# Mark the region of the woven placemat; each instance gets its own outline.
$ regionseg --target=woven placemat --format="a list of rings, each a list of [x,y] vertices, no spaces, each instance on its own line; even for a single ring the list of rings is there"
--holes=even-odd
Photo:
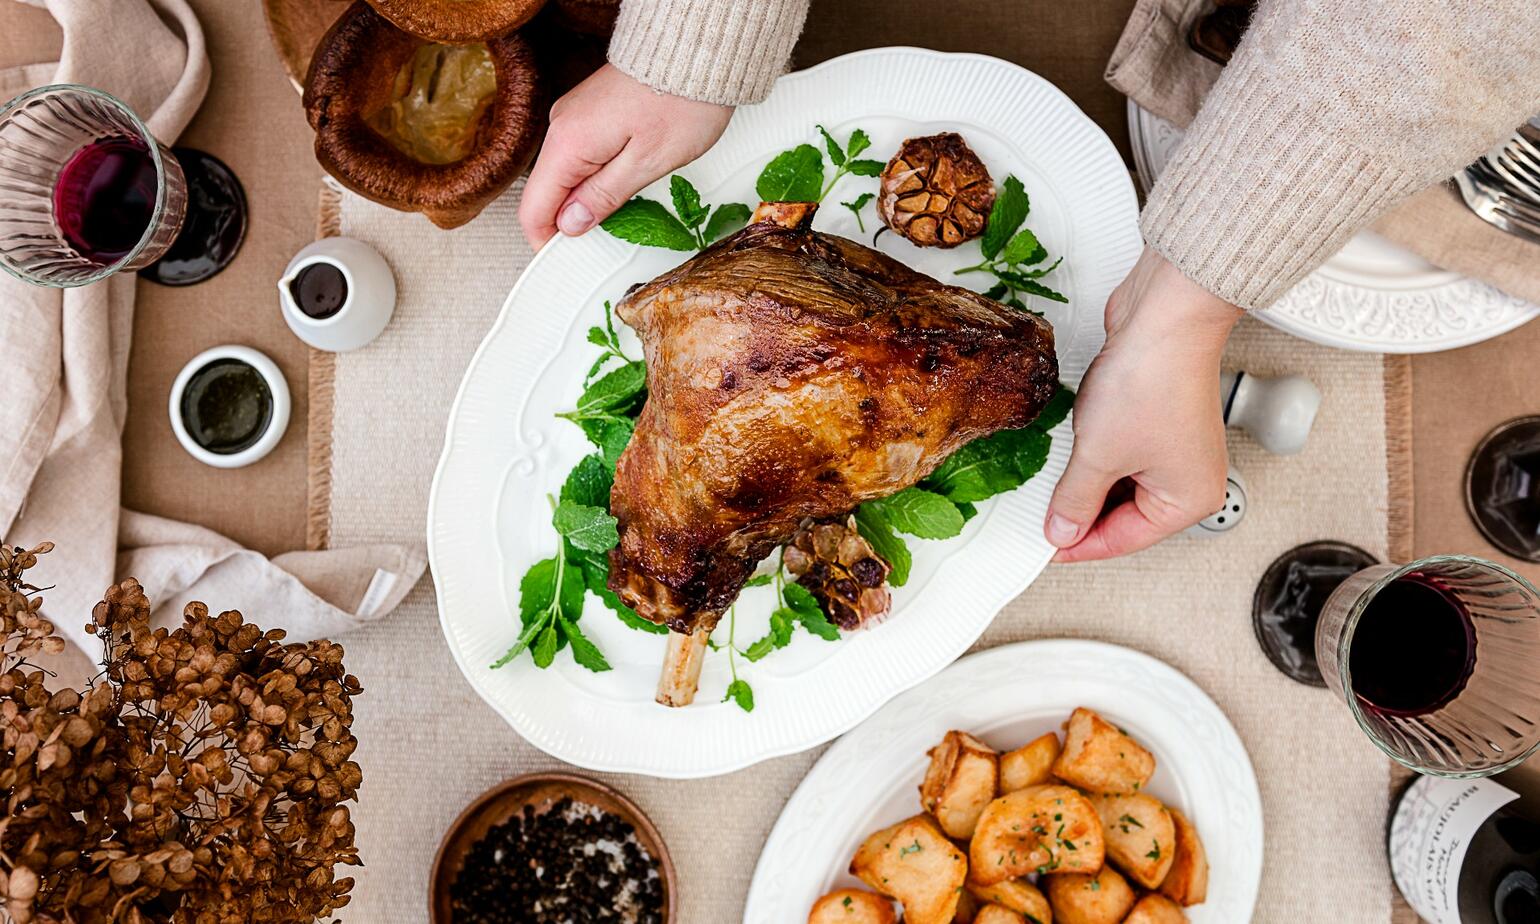
[[[1255,920],[1415,921],[1398,915],[1383,852],[1384,823],[1390,790],[1388,764],[1358,731],[1346,709],[1327,692],[1287,682],[1260,656],[1248,621],[1252,588],[1271,558],[1300,542],[1327,537],[1353,542],[1382,557],[1403,557],[1410,548],[1410,395],[1406,361],[1330,351],[1247,320],[1232,338],[1226,365],[1264,375],[1298,372],[1317,382],[1327,397],[1309,447],[1299,457],[1272,457],[1242,435],[1232,439],[1232,458],[1250,484],[1253,500],[1246,524],[1218,539],[1177,538],[1138,556],[1110,563],[1052,568],[997,618],[975,648],[1032,638],[1086,637],[1129,645],[1160,657],[1192,676],[1227,711],[1250,750],[1263,791],[1268,861]],[[331,189],[323,196],[321,231],[358,237],[378,247],[394,265],[401,294],[396,319],[376,344],[338,357],[317,353],[311,367],[311,539],[344,543],[420,538],[446,414],[462,371],[529,255],[515,224],[517,189],[470,225],[451,233]],[[431,587],[424,581],[393,616],[344,639],[350,667],[365,683],[355,722],[365,782],[355,819],[365,862],[348,916],[359,921],[424,919],[431,857],[444,828],[473,796],[510,775],[562,766],[521,740],[470,690],[457,671],[440,635]],[[674,853],[682,884],[681,921],[691,924],[737,920],[760,847],[783,803],[822,748],[712,780],[677,782],[600,774],[636,799],[657,823]],[[1332,818],[1333,870],[1325,876],[1319,864],[1320,817]]]

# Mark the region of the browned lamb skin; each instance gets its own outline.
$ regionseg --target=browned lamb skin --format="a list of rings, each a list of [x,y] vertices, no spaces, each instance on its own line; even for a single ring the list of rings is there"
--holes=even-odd
[[[621,542],[610,554],[610,587],[641,615],[680,633],[708,633],[764,557],[789,539],[803,519],[829,517],[917,483],[964,443],[1002,429],[1024,427],[1040,413],[1059,381],[1052,331],[1047,322],[961,288],[945,285],[859,243],[810,230],[812,204],[763,204],[750,226],[630,293],[616,312],[639,333],[646,351],[648,398],[630,444],[620,458],[611,500]]]

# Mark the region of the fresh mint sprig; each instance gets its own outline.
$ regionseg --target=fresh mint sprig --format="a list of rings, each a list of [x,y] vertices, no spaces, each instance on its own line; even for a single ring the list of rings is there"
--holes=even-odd
[[[615,237],[632,243],[681,251],[703,250],[712,242],[745,225],[751,216],[751,210],[743,203],[726,203],[713,210],[702,202],[698,191],[684,176],[676,174],[670,177],[670,195],[673,211],[662,203],[639,196],[629,200],[601,223],[600,227]]]
[[[1049,253],[1032,231],[1022,226],[1030,212],[1030,200],[1021,182],[1013,175],[1006,178],[996,199],[980,242],[983,262],[956,270],[956,274],[990,272],[998,282],[986,292],[986,296],[1023,311],[1039,314],[1022,301],[1021,295],[1033,295],[1062,303],[1068,303],[1067,297],[1039,281],[1062,263],[1062,256],[1047,266],[1042,266]]]
[[[604,508],[564,500],[560,503],[548,496],[553,512],[552,521],[563,546],[554,557],[537,562],[521,579],[519,608],[522,630],[513,646],[492,665],[492,669],[502,668],[528,649],[537,668],[548,668],[561,648],[570,646],[575,662],[591,671],[603,672],[611,669],[603,654],[578,628],[586,586],[580,567],[569,561],[568,546],[586,552],[603,552],[617,544],[616,521]]]
[[[867,204],[875,198],[875,193],[867,192],[862,194],[855,199],[850,201],[846,201],[839,203],[844,207],[850,210],[855,216],[857,220],[859,229],[864,235],[864,221],[862,217],[862,211]]]
[[[790,642],[798,624],[802,625],[808,632],[828,641],[836,641],[840,636],[839,629],[828,618],[812,593],[799,584],[786,581],[783,553],[773,574],[759,576],[751,580],[747,586],[759,586],[770,583],[775,585],[778,604],[771,614],[769,632],[741,652],[748,661],[757,662],[772,652],[786,647]]]
[[[870,147],[870,137],[861,129],[853,130],[843,146],[822,126],[816,126],[835,171],[825,182],[824,154],[812,144],[803,144],[779,154],[768,163],[756,181],[756,192],[762,202],[821,202],[847,174],[874,178],[882,172],[884,165],[881,161],[856,158]]]

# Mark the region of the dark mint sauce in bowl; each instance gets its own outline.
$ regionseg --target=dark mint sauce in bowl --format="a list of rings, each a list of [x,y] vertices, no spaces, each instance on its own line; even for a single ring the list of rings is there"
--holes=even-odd
[[[274,405],[273,395],[265,379],[252,365],[234,358],[220,358],[212,361],[196,371],[188,381],[181,397],[180,412],[185,429],[195,443],[209,452],[224,455],[239,453],[254,446],[272,424]]]

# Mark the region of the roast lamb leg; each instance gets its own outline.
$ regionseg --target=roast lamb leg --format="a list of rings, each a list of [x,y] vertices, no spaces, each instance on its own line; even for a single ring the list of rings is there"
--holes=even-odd
[[[943,284],[859,243],[810,230],[815,203],[762,203],[749,226],[627,295],[615,310],[640,335],[646,356],[648,397],[629,445],[620,457],[611,498],[621,540],[611,554],[609,586],[641,616],[673,630],[659,691],[660,703],[683,706],[692,697],[706,638],[762,559],[791,537],[803,519],[847,514],[864,501],[890,495],[921,480],[961,445],[992,432],[1029,425],[1050,399],[1059,380],[1051,328],[1045,321],[962,288]]]

